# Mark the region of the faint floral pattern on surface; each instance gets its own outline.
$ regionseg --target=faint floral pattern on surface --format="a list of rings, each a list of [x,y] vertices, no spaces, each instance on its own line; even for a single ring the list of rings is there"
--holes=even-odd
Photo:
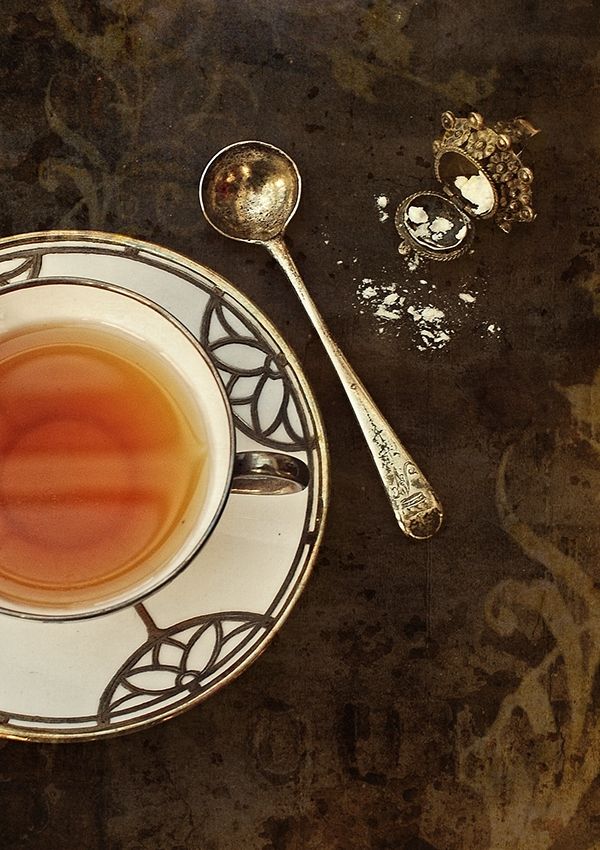
[[[207,126],[229,121],[241,110],[249,116],[260,113],[262,92],[257,91],[248,72],[249,60],[240,44],[222,45],[214,41],[214,32],[225,12],[215,0],[204,0],[193,8],[184,0],[113,2],[104,4],[102,14],[67,0],[50,0],[49,9],[59,37],[74,50],[78,60],[73,69],[55,70],[46,87],[44,106],[48,126],[62,141],[68,153],[52,151],[39,165],[39,184],[53,194],[59,190],[67,200],[67,210],[55,224],[62,227],[83,226],[99,229],[165,227],[178,212],[177,234],[191,237],[197,227],[196,216],[189,216],[197,166],[189,144],[192,138],[201,144]],[[252,0],[253,14],[264,41],[262,50],[271,49],[271,60],[276,64],[279,46],[289,28],[302,27],[310,44],[329,64],[336,84],[368,101],[377,100],[376,85],[392,76],[445,98],[450,102],[475,102],[493,92],[497,72],[492,68],[479,77],[460,70],[441,82],[413,70],[413,46],[405,31],[415,5],[414,1],[399,4],[379,0],[361,11],[355,38],[322,37],[322,30],[311,25],[322,14],[307,4],[280,6],[264,0]],[[343,0],[331,4],[331,24],[356,12],[356,4]],[[186,82],[175,89],[163,84],[165,68]]]
[[[333,48],[330,53],[334,76],[341,86],[368,100],[376,100],[375,87],[381,81],[392,75],[406,82],[412,83],[422,90],[431,92],[448,99],[450,103],[476,103],[493,93],[499,74],[494,67],[479,75],[471,74],[464,70],[457,70],[446,80],[435,80],[431,74],[418,73],[414,69],[414,46],[406,31],[413,10],[418,4],[418,0],[406,0],[402,3],[392,3],[387,0],[377,0],[365,10],[361,18],[357,35],[353,42],[341,44]]]
[[[576,845],[560,843],[599,773],[600,759],[600,597],[598,565],[597,495],[600,485],[600,368],[590,383],[557,388],[570,404],[570,425],[560,432],[528,432],[504,454],[497,476],[497,509],[502,526],[525,555],[544,568],[539,578],[527,581],[508,579],[497,584],[486,597],[484,614],[488,631],[501,643],[517,639],[538,643],[537,657],[525,660],[507,648],[505,663],[512,664],[517,686],[503,697],[494,720],[484,731],[478,730],[471,709],[463,708],[457,715],[455,779],[448,783],[429,786],[421,827],[423,835],[443,850],[475,845],[494,850],[545,850]],[[464,817],[449,821],[446,808],[450,803],[455,811],[460,801]],[[600,307],[597,291],[588,280],[588,289],[596,294],[595,309]],[[585,847],[600,846],[586,841]]]
[[[312,51],[325,57],[330,64],[332,74],[339,87],[365,100],[373,102],[378,99],[377,84],[387,79],[395,78],[446,98],[451,102],[475,102],[493,93],[499,74],[493,66],[481,74],[472,74],[462,69],[453,72],[448,79],[435,80],[431,74],[414,71],[414,59],[419,59],[411,38],[407,33],[412,14],[420,0],[377,0],[371,3],[357,3],[352,0],[332,0],[327,4],[328,20],[324,22],[322,9],[307,3],[279,4],[269,0],[251,0],[255,15],[263,25],[272,31],[274,43],[283,42],[285,30],[301,28]]]
[[[428,150],[427,121],[436,126],[440,110],[480,107],[491,116],[535,115],[544,131],[534,158],[543,201],[533,234],[514,249],[490,242],[488,291],[480,296],[505,317],[508,334],[517,311],[529,332],[498,386],[487,368],[494,358],[476,338],[463,362],[482,366],[464,398],[452,390],[463,360],[442,371],[437,410],[444,412],[444,430],[460,429],[480,450],[473,463],[473,502],[487,499],[500,448],[511,442],[499,475],[499,514],[487,510],[457,558],[452,540],[422,587],[416,554],[397,570],[394,538],[356,537],[346,517],[334,525],[316,586],[333,628],[308,630],[314,599],[289,626],[294,639],[265,658],[255,681],[241,679],[242,710],[235,691],[153,734],[126,742],[137,757],[125,759],[118,743],[92,750],[84,766],[53,749],[54,765],[42,769],[51,747],[12,757],[26,791],[47,780],[50,815],[45,844],[50,847],[73,811],[73,792],[81,815],[72,842],[138,847],[152,835],[157,846],[223,848],[223,824],[240,824],[232,842],[274,850],[498,850],[600,850],[600,781],[592,779],[597,715],[595,593],[599,575],[597,517],[597,380],[592,374],[599,338],[575,292],[559,278],[571,255],[574,270],[581,269],[585,230],[591,246],[589,264],[597,266],[597,221],[598,79],[597,16],[589,2],[526,4],[455,4],[426,0],[335,0],[325,3],[272,0],[53,0],[37,5],[8,0],[5,21],[3,163],[5,202],[0,222],[4,234],[40,226],[98,227],[128,232],[193,253],[202,234],[196,192],[198,174],[211,151],[257,130],[295,154],[306,173],[306,258],[335,263],[323,248],[325,221],[344,260],[367,236],[347,197],[350,184],[358,194],[385,191],[394,200],[414,155]],[[402,340],[367,343],[367,329],[352,317],[340,341],[365,344],[365,369],[396,361]],[[551,392],[523,375],[540,372],[557,381],[558,414],[516,437]],[[348,516],[371,510],[343,470],[337,471]],[[465,474],[462,437],[455,437],[442,470],[457,481]],[[22,842],[23,806],[11,797],[15,835],[4,829],[5,841]],[[381,228],[381,245],[370,244],[383,269],[394,250]],[[328,293],[324,274],[321,297],[332,312],[341,304],[340,288]],[[250,748],[238,718],[247,707],[252,717]],[[430,378],[426,364],[412,360],[420,387]],[[323,394],[324,411],[336,421],[336,399]],[[247,284],[269,288],[250,264]],[[501,417],[475,420],[487,402]],[[414,165],[418,178],[431,179],[430,164]],[[449,506],[449,517],[462,506],[461,492]],[[352,435],[340,417],[338,440]],[[367,569],[377,558],[389,573]],[[13,748],[3,750],[7,777]],[[314,375],[327,387],[327,373],[316,368]],[[72,790],[59,805],[61,782]],[[307,669],[313,686],[302,693]]]
[[[197,177],[189,147],[190,136],[200,140],[208,115],[214,125],[223,88],[233,81],[244,93],[245,102],[252,104],[255,99],[241,67],[234,62],[224,64],[210,38],[211,19],[217,6],[210,0],[195,5],[193,11],[185,0],[112,2],[95,25],[66,0],[51,0],[50,7],[59,35],[75,49],[81,58],[79,75],[59,71],[52,76],[46,90],[45,109],[48,125],[69,150],[69,156],[51,155],[39,165],[40,182],[51,193],[70,185],[76,199],[57,224],[63,227],[83,224],[97,229],[114,227],[116,222],[134,227],[145,213],[144,226],[166,225],[176,212],[183,210],[194,193],[189,186]],[[174,88],[161,85],[161,71],[168,67],[172,73],[175,65],[185,85]],[[186,227],[178,220],[177,231],[185,234]],[[187,230],[198,229],[195,217]]]

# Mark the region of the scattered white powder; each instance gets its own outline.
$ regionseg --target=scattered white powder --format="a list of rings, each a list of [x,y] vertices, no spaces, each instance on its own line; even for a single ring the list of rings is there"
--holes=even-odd
[[[365,277],[357,284],[357,296],[359,303],[369,310],[378,322],[377,333],[381,334],[392,329],[398,331],[409,323],[415,330],[415,347],[420,351],[438,351],[444,349],[462,330],[472,333],[475,328],[483,338],[496,335],[501,331],[500,326],[481,315],[477,306],[477,295],[487,284],[478,276],[462,280],[462,290],[457,293],[455,287],[436,288],[436,284],[410,273],[391,281],[385,269],[381,269],[380,278]],[[406,262],[410,272],[408,257]]]
[[[484,339],[488,336],[497,336],[502,330],[501,326],[496,323],[490,323],[492,324],[487,324],[480,334],[480,338]]]
[[[431,305],[427,305],[418,309],[414,307],[409,308],[407,311],[412,317],[417,326],[420,337],[420,343],[416,346],[420,350],[424,350],[427,348],[443,348],[450,339],[450,328],[445,322],[446,317],[444,312]]]
[[[383,223],[390,217],[386,209],[389,203],[389,198],[384,195],[380,195],[376,197],[376,202],[378,210],[379,220]]]
[[[398,316],[396,312],[392,312],[382,305],[380,305],[375,312],[375,316],[386,319],[397,320]]]
[[[431,303],[423,302],[410,303],[410,295],[414,294],[409,286],[401,287],[398,283],[389,284],[375,283],[372,278],[365,278],[359,286],[358,295],[361,301],[370,305],[376,318],[387,323],[396,323],[408,316],[413,320],[417,329],[419,350],[443,348],[450,339],[452,331],[447,320],[445,311]],[[420,288],[427,287],[433,291],[425,279],[420,279]],[[378,328],[379,332],[383,332],[383,328]]]
[[[438,309],[430,305],[423,309],[421,315],[424,320],[428,322],[434,322],[439,321],[445,318],[445,313]]]
[[[377,294],[377,290],[371,286],[367,286],[362,290],[361,297],[364,299],[369,299],[374,298]]]
[[[497,337],[502,333],[501,325],[482,314],[482,307],[477,304],[477,297],[487,286],[486,281],[478,276],[463,276],[459,283],[460,291],[449,282],[437,288],[435,283],[415,274],[418,269],[423,276],[429,262],[418,254],[403,256],[404,271],[397,269],[398,275],[394,280],[385,267],[380,268],[377,275],[353,279],[357,287],[357,308],[360,314],[369,314],[374,317],[377,323],[376,331],[378,335],[405,332],[408,327],[414,330],[414,347],[419,351],[441,351],[462,333],[478,333],[481,339]],[[433,225],[443,231],[443,220],[434,219]],[[354,256],[352,263],[357,264],[359,258]],[[340,259],[335,262],[341,266],[344,261]]]

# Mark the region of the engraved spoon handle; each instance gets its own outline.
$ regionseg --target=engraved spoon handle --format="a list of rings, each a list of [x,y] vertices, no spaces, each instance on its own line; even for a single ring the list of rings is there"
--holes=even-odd
[[[358,420],[380,475],[396,518],[402,530],[407,536],[418,539],[430,538],[440,527],[443,515],[442,506],[423,474],[380,411],[331,335],[304,283],[282,237],[277,237],[263,243],[288,277],[307,312],[334,366]]]

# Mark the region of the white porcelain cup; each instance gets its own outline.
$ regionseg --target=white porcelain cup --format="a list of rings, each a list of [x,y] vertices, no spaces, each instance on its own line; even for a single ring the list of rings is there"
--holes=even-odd
[[[192,423],[201,433],[207,449],[204,472],[183,507],[182,522],[139,565],[116,576],[89,586],[61,590],[26,588],[11,579],[14,564],[3,564],[0,527],[0,612],[23,617],[50,620],[80,619],[104,614],[140,601],[180,573],[198,553],[216,527],[230,492],[277,495],[298,492],[309,484],[309,470],[302,461],[291,456],[269,452],[236,453],[232,411],[221,379],[203,348],[184,326],[160,306],[138,294],[112,285],[87,280],[47,278],[9,285],[0,290],[0,353],[3,341],[44,323],[56,327],[89,326],[128,341],[159,362],[184,394]],[[0,500],[7,500],[2,491],[2,456],[0,450]]]

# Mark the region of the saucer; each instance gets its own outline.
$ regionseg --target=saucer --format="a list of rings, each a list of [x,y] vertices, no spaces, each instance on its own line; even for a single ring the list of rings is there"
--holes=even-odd
[[[294,455],[307,462],[312,477],[308,488],[297,494],[281,496],[231,495],[219,524],[205,546],[183,573],[142,602],[114,613],[87,620],[45,623],[0,614],[0,736],[29,740],[57,741],[94,739],[145,728],[189,709],[232,680],[257,658],[286,619],[308,579],[321,540],[328,501],[328,458],[324,430],[317,406],[297,359],[268,319],[230,283],[211,270],[163,248],[116,234],[54,231],[0,239],[0,284],[44,277],[78,277],[117,284],[152,299],[181,321],[200,341],[222,377],[233,411],[238,451],[268,448]]]

